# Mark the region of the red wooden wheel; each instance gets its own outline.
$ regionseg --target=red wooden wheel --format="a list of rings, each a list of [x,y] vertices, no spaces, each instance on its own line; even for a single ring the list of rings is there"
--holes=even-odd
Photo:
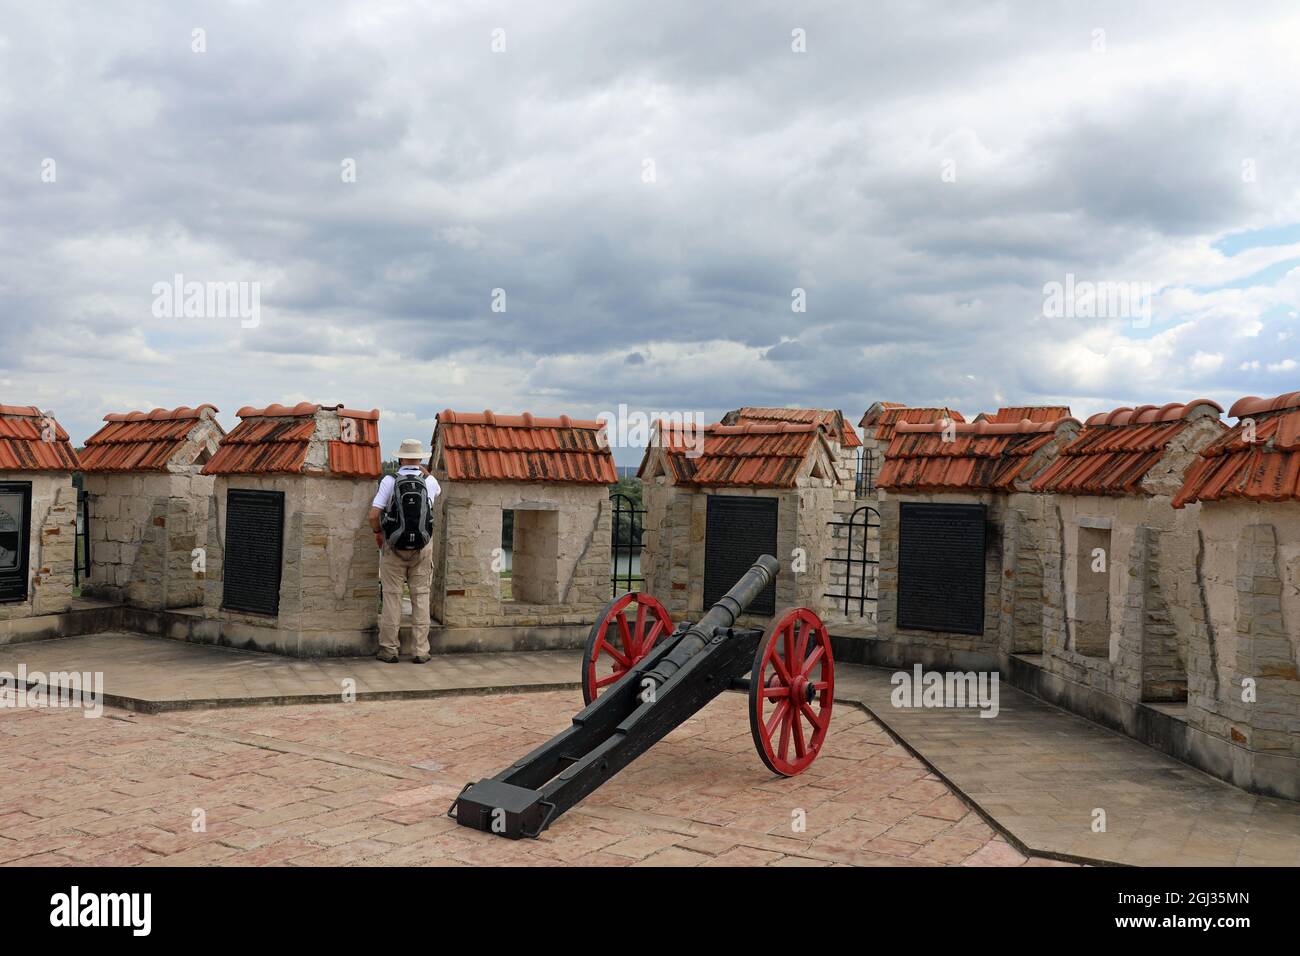
[[[773,620],[755,654],[749,690],[751,732],[760,757],[768,768],[781,776],[793,776],[805,770],[821,751],[830,721],[834,690],[833,658],[827,629],[817,615],[806,607],[781,611]]]
[[[629,592],[618,597],[605,606],[589,633],[582,662],[582,679],[584,702],[590,704],[606,686],[611,685],[649,653],[657,642],[673,631],[673,625],[667,610],[652,596],[638,592]]]

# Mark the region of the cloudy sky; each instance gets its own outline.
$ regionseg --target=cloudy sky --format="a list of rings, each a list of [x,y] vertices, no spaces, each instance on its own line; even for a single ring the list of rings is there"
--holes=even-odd
[[[1294,3],[1016,3],[518,2],[22,2],[0,1],[0,403],[41,405],[83,442],[106,412],[213,401],[229,426],[239,406],[304,400],[382,408],[384,442],[428,436],[442,408],[588,416],[618,409],[697,412],[712,420],[738,404],[838,406],[855,421],[874,400],[948,404],[970,415],[1003,404],[1068,403],[1079,416],[1120,405],[1300,390],[1300,8]],[[1135,283],[1152,291],[1150,314],[1054,314],[1043,288],[1071,277],[1080,283]],[[257,283],[257,322],[159,305],[159,283]]]

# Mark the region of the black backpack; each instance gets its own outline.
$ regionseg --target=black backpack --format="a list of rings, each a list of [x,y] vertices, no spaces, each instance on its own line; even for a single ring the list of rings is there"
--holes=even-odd
[[[426,481],[423,475],[405,475],[399,474],[395,476],[395,486],[381,523],[385,539],[393,550],[422,550],[432,539],[433,516]]]

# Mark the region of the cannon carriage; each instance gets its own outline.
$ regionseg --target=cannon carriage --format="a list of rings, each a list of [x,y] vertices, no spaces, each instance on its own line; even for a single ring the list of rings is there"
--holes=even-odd
[[[662,605],[649,595],[631,592],[610,601],[591,629],[581,663],[585,708],[573,717],[573,725],[490,779],[467,784],[448,811],[460,824],[511,838],[536,837],[565,812],[726,690],[747,691],[750,728],[760,759],[775,774],[791,777],[806,770],[823,748],[829,726],[834,693],[834,667],[829,635],[818,615],[804,607],[778,612],[767,629],[737,626],[738,618],[779,572],[777,559],[765,554],[699,621],[674,625]]]

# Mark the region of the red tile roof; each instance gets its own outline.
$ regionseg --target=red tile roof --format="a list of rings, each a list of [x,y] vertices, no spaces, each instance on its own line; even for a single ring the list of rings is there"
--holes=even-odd
[[[81,467],[77,456],[69,441],[69,436],[59,423],[34,406],[20,406],[0,405],[0,471],[75,471]],[[51,431],[45,433],[46,421],[51,425]],[[49,435],[53,440],[43,441],[43,434]]]
[[[859,424],[863,428],[866,435],[880,442],[889,442],[893,438],[895,426],[900,423],[921,424],[939,423],[946,420],[958,423],[966,422],[961,413],[944,407],[911,407],[882,401],[867,412]]]
[[[555,418],[539,418],[529,413],[513,416],[495,414],[489,410],[481,413],[468,413],[446,410],[438,415],[433,441],[435,449],[442,447],[442,462],[451,481],[545,481],[596,484],[610,484],[618,480],[603,421],[573,419],[566,415]]]
[[[1067,406],[1015,406],[999,408],[992,416],[984,415],[984,419],[997,423],[1014,423],[1027,420],[1037,423],[1054,421],[1071,416],[1071,409]]]
[[[722,420],[723,425],[754,424],[764,424],[780,422],[822,425],[838,440],[843,448],[856,448],[863,443],[840,410],[779,407],[743,407],[725,415]]]
[[[1183,486],[1173,501],[1174,507],[1182,507],[1191,502],[1236,499],[1256,501],[1300,500],[1300,392],[1291,392],[1269,399],[1246,397],[1234,403],[1228,414],[1239,421],[1221,437],[1204,448],[1200,460],[1189,470]]]
[[[1194,422],[1207,418],[1217,421],[1223,409],[1216,402],[1200,399],[1186,404],[1172,403],[1162,406],[1147,405],[1136,408],[1123,407],[1090,417],[1078,437],[1061,451],[1060,455],[1033,483],[1033,490],[1068,494],[1131,495],[1144,493],[1143,481],[1165,455],[1170,445]]]
[[[104,417],[105,425],[88,439],[79,457],[85,472],[166,471],[173,455],[184,448],[196,427],[210,422],[219,437],[225,432],[215,420],[216,407],[210,404],[203,404],[196,408],[182,407],[170,410],[156,408],[149,412],[111,413]],[[193,464],[192,460],[174,464]]]
[[[816,424],[780,422],[771,424],[711,425],[704,429],[702,449],[694,435],[685,435],[678,429],[661,425],[656,434],[655,442],[662,442],[666,459],[677,483],[713,487],[760,487],[793,488],[804,464],[819,438],[825,440],[827,433],[824,427]],[[653,441],[641,468],[642,474],[655,449]],[[689,454],[698,449],[699,455]]]
[[[329,477],[374,478],[383,474],[378,438],[379,410],[361,411],[338,406],[325,406],[304,402],[292,407],[274,404],[265,408],[244,407],[239,410],[240,424],[222,439],[221,445],[203,470],[203,474],[220,475],[259,474],[310,474]],[[318,418],[319,411],[352,421],[353,442],[334,438],[332,426],[328,431],[331,437],[326,438],[320,429],[325,420]],[[308,458],[313,442],[328,445],[328,468],[308,467]]]
[[[1017,490],[1017,482],[1031,480],[1030,467],[1038,454],[1054,442],[1062,443],[1073,438],[1079,426],[1077,420],[1067,417],[1047,422],[994,423],[990,422],[954,423],[950,426],[952,440],[945,441],[945,425],[898,423],[888,447],[877,485],[890,491]]]

